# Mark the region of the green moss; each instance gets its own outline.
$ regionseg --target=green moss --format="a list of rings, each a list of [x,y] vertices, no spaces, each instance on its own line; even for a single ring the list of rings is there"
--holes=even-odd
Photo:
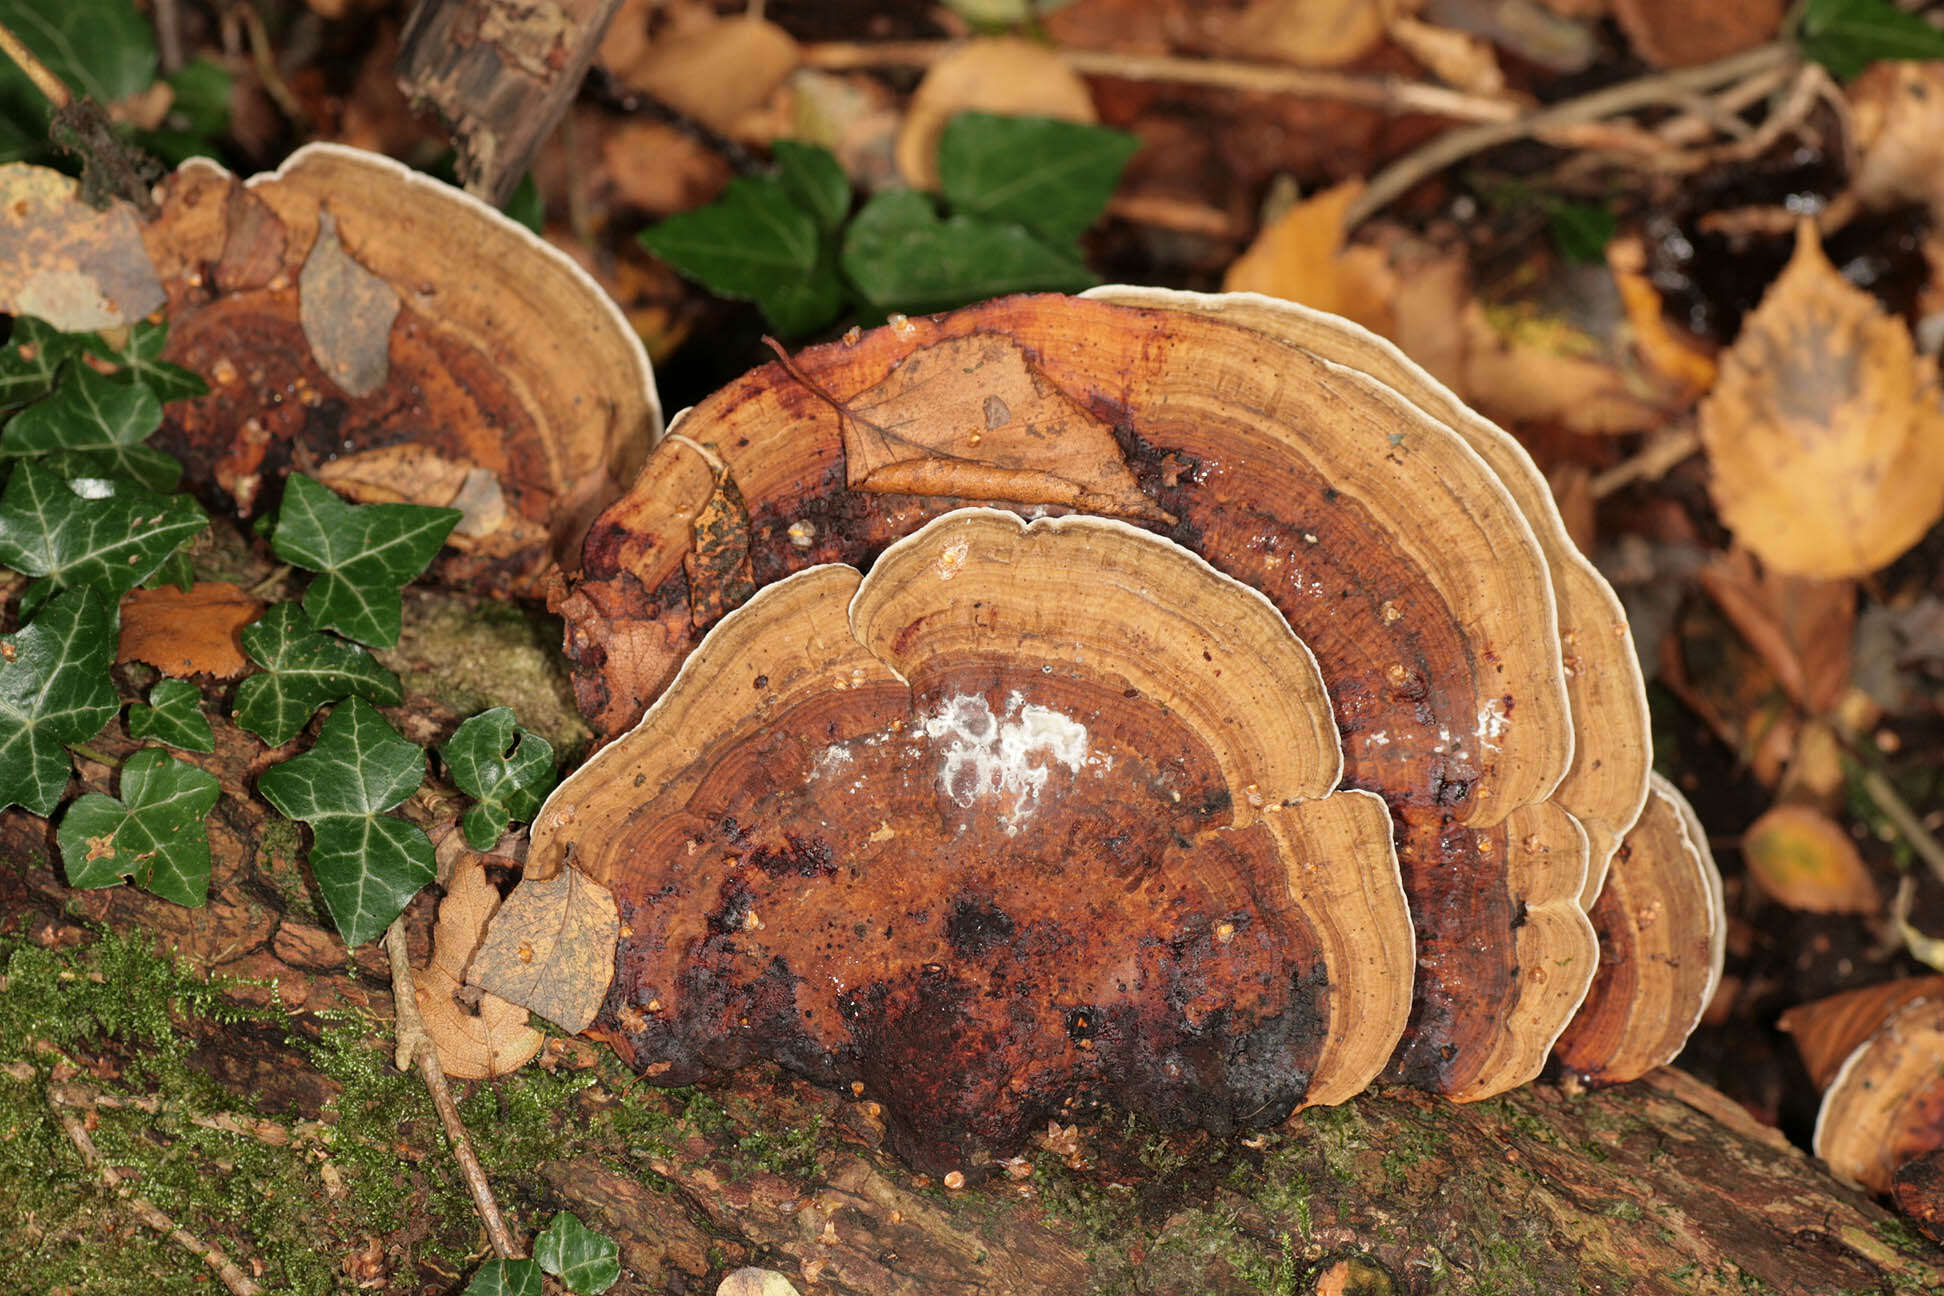
[[[506,602],[483,600],[472,602],[418,597],[407,591],[405,625],[396,648],[376,654],[383,664],[400,675],[408,692],[426,694],[463,716],[502,704],[512,708],[520,724],[546,738],[563,758],[573,756],[592,733],[578,714],[560,647],[562,636],[558,620]]]

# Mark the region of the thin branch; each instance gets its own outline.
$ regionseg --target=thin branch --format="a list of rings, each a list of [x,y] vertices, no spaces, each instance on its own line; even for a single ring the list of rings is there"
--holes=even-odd
[[[1396,161],[1376,175],[1345,216],[1345,229],[1354,228],[1424,179],[1465,158],[1513,140],[1545,134],[1549,130],[1605,118],[1659,104],[1686,102],[1692,94],[1746,78],[1766,75],[1775,68],[1792,64],[1800,55],[1788,44],[1773,43],[1702,65],[1646,76],[1545,108],[1511,121],[1487,124],[1448,132]]]
[[[104,1163],[84,1123],[75,1112],[50,1093],[50,1099],[66,1132],[84,1161],[119,1198],[140,1221],[198,1257],[214,1271],[233,1296],[259,1296],[263,1289],[239,1268],[221,1248],[190,1233],[152,1203],[128,1188],[119,1170]]]
[[[1596,500],[1603,499],[1636,482],[1657,480],[1700,449],[1699,433],[1690,428],[1671,432],[1653,439],[1636,454],[1592,478],[1589,484],[1590,495]]]
[[[4,24],[0,24],[0,53],[4,53],[29,79],[55,109],[66,109],[71,103],[74,97],[66,84],[54,73]]]
[[[1467,121],[1508,122],[1516,116],[1519,105],[1507,98],[1466,93],[1436,85],[1384,76],[1368,76],[1253,62],[1059,48],[1056,52],[1075,73],[1088,76],[1334,100],[1376,108],[1391,114],[1426,113]],[[825,42],[804,47],[804,65],[832,71],[890,67],[927,67],[959,46],[953,41],[901,41],[893,42]]]
[[[416,987],[402,914],[388,926],[383,942],[390,962],[397,1038],[395,1061],[400,1070],[410,1070],[415,1062],[444,1127],[451,1149],[497,1256],[507,1259],[520,1257],[522,1250],[506,1225],[455,1104],[434,1045],[425,1029],[416,1001]]]
[[[1940,882],[1944,882],[1944,846],[1925,826],[1887,779],[1873,770],[1864,770],[1861,781],[1866,793]]]

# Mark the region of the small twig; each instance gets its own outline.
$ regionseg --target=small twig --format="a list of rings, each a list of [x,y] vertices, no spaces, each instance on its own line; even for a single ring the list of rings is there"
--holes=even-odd
[[[1700,449],[1699,434],[1692,429],[1684,429],[1653,439],[1633,456],[1592,478],[1589,484],[1590,495],[1596,500],[1603,499],[1636,482],[1657,480]]]
[[[67,108],[73,101],[72,93],[63,81],[54,73],[4,24],[0,24],[0,49],[29,79],[40,93],[57,110]]]
[[[1887,779],[1875,771],[1865,769],[1862,774],[1862,786],[1871,799],[1940,882],[1944,882],[1944,846],[1925,826]]]
[[[1800,57],[1790,45],[1774,43],[1705,64],[1644,77],[1545,108],[1511,121],[1486,124],[1447,132],[1380,171],[1345,215],[1345,229],[1352,229],[1426,178],[1467,157],[1505,143],[1569,125],[1596,120],[1658,104],[1683,101],[1686,96],[1730,82],[1765,74]]]
[[[1518,114],[1518,105],[1510,99],[1455,91],[1446,87],[1393,77],[1367,76],[1271,64],[1162,55],[1142,55],[1093,50],[1058,49],[1059,57],[1080,75],[1334,100],[1376,108],[1391,114],[1426,113],[1467,121],[1508,122]],[[927,67],[959,46],[953,41],[900,41],[892,42],[826,42],[804,47],[804,65],[834,71],[887,67]]]
[[[167,76],[182,68],[184,60],[180,21],[180,0],[153,0],[154,24],[156,30],[160,69]]]
[[[69,743],[67,748],[77,756],[112,769],[122,768],[123,761],[99,751],[83,743]]]
[[[467,1131],[457,1110],[435,1048],[425,1029],[416,1002],[416,987],[402,914],[387,927],[383,943],[390,961],[397,1039],[395,1061],[400,1070],[410,1070],[415,1062],[444,1127],[451,1149],[496,1254],[503,1259],[517,1258],[523,1253],[504,1221],[484,1171],[473,1150]]]
[[[67,1134],[86,1164],[97,1172],[104,1184],[113,1191],[140,1221],[198,1257],[211,1268],[234,1296],[259,1296],[263,1289],[239,1268],[221,1248],[190,1233],[152,1203],[128,1188],[118,1170],[104,1163],[81,1118],[50,1092],[50,1099]]]
[[[1891,953],[1900,948],[1935,971],[1944,972],[1944,940],[1928,936],[1915,927],[1909,920],[1914,904],[1917,880],[1907,873],[1901,878],[1890,912],[1890,927],[1895,939],[1888,945]]]
[[[252,4],[243,3],[234,7],[246,31],[253,67],[264,90],[292,124],[301,128],[309,126],[309,118],[300,101],[283,78],[276,66],[270,38],[262,19]]]

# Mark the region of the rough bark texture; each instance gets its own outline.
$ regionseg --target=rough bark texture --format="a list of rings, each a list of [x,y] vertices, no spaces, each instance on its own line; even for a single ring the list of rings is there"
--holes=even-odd
[[[883,1122],[870,1105],[767,1069],[748,1070],[697,1097],[628,1086],[619,1069],[603,1063],[603,1080],[577,1095],[560,1156],[500,1190],[518,1202],[569,1206],[623,1243],[623,1292],[705,1292],[738,1264],[782,1269],[807,1293],[1307,1292],[1328,1261],[1354,1252],[1389,1271],[1396,1290],[1417,1293],[1919,1293],[1944,1285],[1944,1255],[1711,1090],[1673,1070],[1626,1087],[1576,1096],[1542,1084],[1469,1107],[1406,1091],[1380,1091],[1246,1138],[1162,1135],[1105,1112],[1081,1130],[1051,1130],[1015,1171],[955,1192],[911,1172],[883,1152]],[[47,824],[15,811],[0,817],[0,913],[8,930],[53,933],[83,919],[158,933],[200,966],[245,975],[279,975],[299,1017],[347,1001],[386,1013],[383,961],[364,951],[351,978],[342,945],[316,923],[295,858],[303,842],[244,791],[269,758],[254,741],[219,724],[217,753],[201,761],[226,787],[211,831],[217,867],[208,908],[189,912],[130,890],[71,892],[54,872]],[[197,1061],[238,1097],[328,1113],[332,1084],[261,1032],[212,1033]],[[656,1136],[595,1145],[602,1113],[627,1102],[664,1112]],[[418,693],[393,719],[415,742],[442,739],[459,716]],[[459,809],[432,785],[406,811],[423,822],[448,821]],[[455,1290],[464,1283],[425,1277],[388,1290]],[[112,754],[128,746],[114,726],[95,746]],[[99,766],[83,766],[88,790],[113,782]]]

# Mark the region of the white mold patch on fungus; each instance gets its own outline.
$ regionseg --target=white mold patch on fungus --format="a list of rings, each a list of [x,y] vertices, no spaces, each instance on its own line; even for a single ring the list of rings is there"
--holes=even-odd
[[[1077,774],[1089,758],[1087,727],[1053,708],[1024,703],[1019,693],[1009,695],[1004,715],[995,715],[985,696],[956,693],[943,699],[936,710],[920,720],[915,730],[943,748],[939,765],[939,789],[956,805],[967,810],[985,798],[1001,799],[1005,804],[998,821],[1011,834],[1034,810],[1056,763]]]

